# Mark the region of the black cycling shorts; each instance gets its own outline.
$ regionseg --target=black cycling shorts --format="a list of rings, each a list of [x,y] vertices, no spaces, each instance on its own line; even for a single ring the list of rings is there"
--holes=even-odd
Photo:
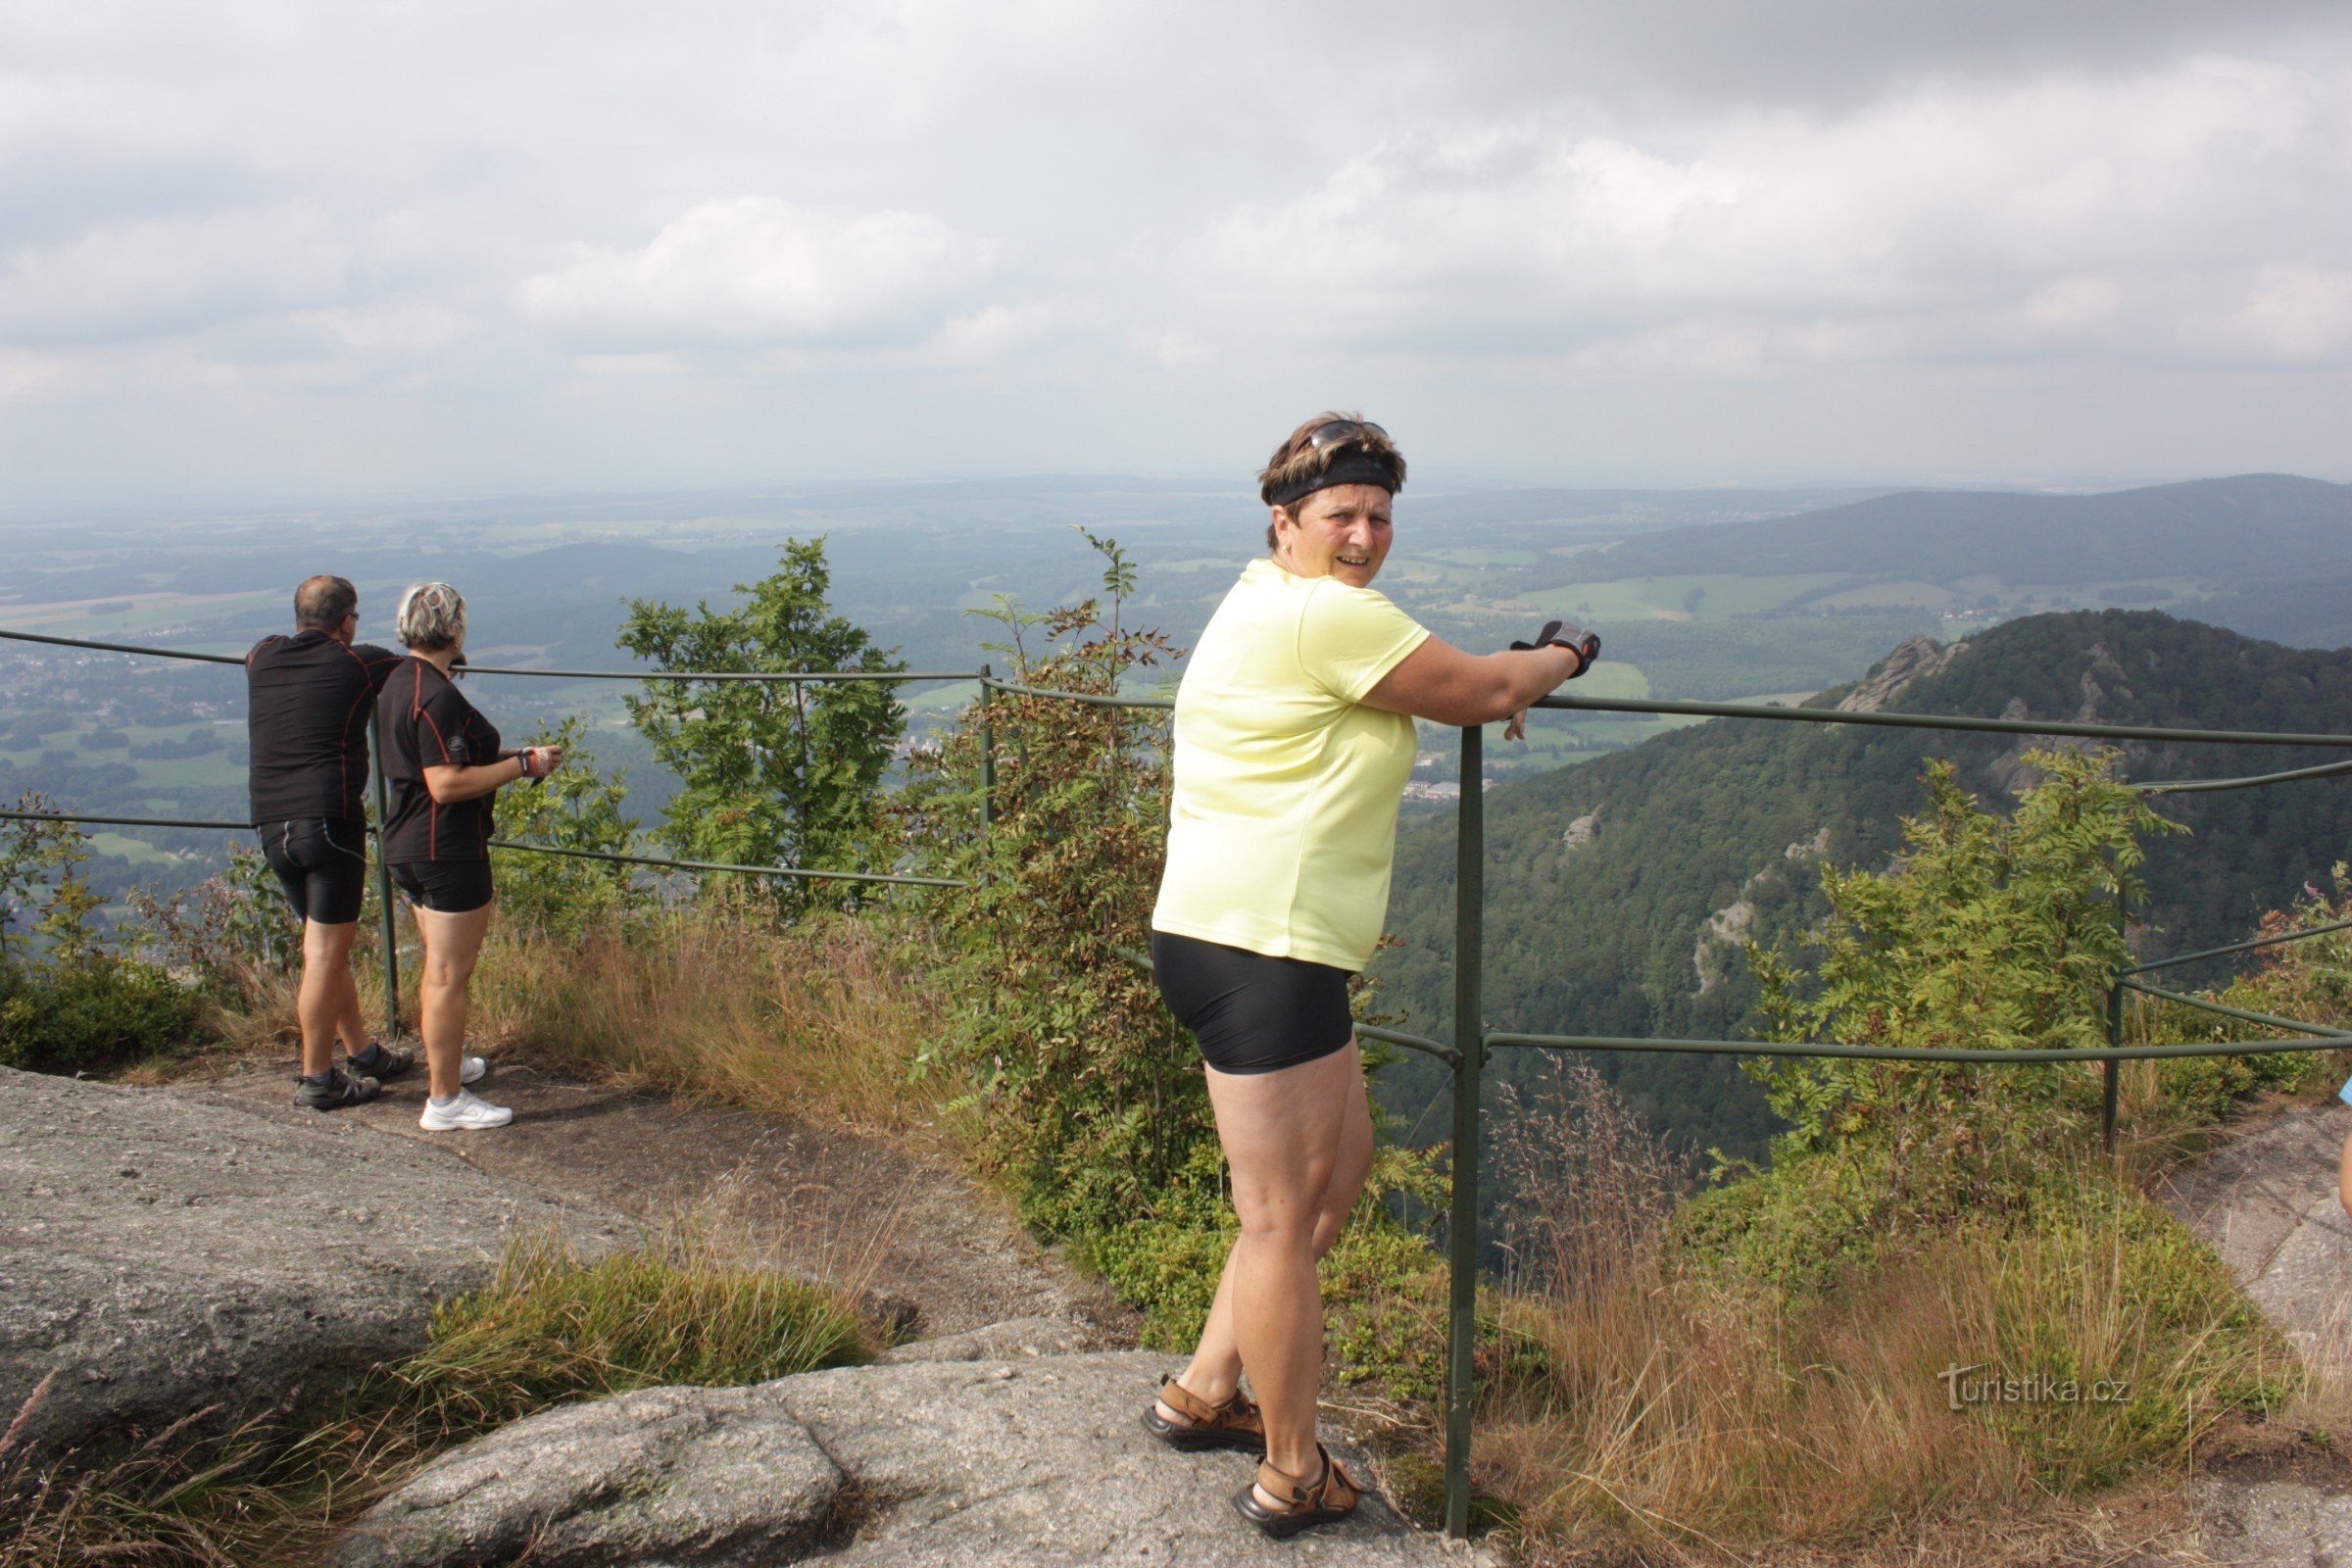
[[[412,905],[436,912],[461,913],[478,909],[491,903],[494,895],[491,865],[486,861],[430,861],[391,864],[390,873]]]
[[[279,879],[289,905],[300,920],[334,925],[355,923],[360,916],[365,893],[367,836],[364,822],[346,819],[302,818],[258,824],[256,829],[267,863]]]
[[[1348,970],[1292,957],[1279,957],[1156,930],[1152,933],[1152,954],[1159,990],[1171,1012],[1195,1034],[1205,1062],[1220,1073],[1250,1074],[1269,1072],[1318,1059],[1345,1049],[1354,1034],[1347,991]]]

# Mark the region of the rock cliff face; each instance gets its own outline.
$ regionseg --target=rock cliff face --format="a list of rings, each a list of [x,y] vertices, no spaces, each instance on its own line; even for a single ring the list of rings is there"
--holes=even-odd
[[[452,1152],[392,1140],[307,1110],[258,1111],[154,1090],[133,1090],[0,1069],[0,1428],[11,1422],[49,1373],[57,1374],[17,1441],[46,1454],[129,1426],[156,1426],[210,1406],[225,1417],[312,1400],[374,1364],[421,1347],[434,1302],[484,1282],[514,1229],[561,1223],[588,1243],[623,1232],[616,1218],[562,1208],[538,1195],[473,1169]]]
[[[1940,673],[1967,645],[1961,642],[1943,646],[1929,636],[1913,636],[1895,647],[1878,666],[1837,705],[1840,711],[1878,712],[1913,682]]]

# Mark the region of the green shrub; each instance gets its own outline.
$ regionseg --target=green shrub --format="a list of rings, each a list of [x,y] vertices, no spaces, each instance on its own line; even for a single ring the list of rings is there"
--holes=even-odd
[[[98,1070],[186,1047],[197,1031],[203,1010],[200,999],[160,968],[133,958],[98,956],[73,965],[0,963],[0,1065],[49,1072]]]

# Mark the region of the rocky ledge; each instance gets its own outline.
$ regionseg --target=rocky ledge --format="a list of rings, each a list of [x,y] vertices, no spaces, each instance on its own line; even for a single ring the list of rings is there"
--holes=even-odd
[[[744,1389],[663,1388],[559,1408],[519,1422],[444,1456],[358,1521],[330,1561],[334,1568],[456,1568],[526,1560],[536,1565],[774,1565],[820,1557],[843,1568],[1046,1568],[1066,1564],[1468,1564],[1466,1549],[1411,1528],[1375,1494],[1347,1522],[1278,1544],[1237,1518],[1227,1500],[1252,1474],[1253,1460],[1229,1450],[1180,1455],[1149,1438],[1138,1419],[1159,1376],[1182,1363],[1151,1352],[1020,1355],[1018,1334],[999,1337],[1011,1358],[886,1364],[809,1373]],[[1360,1481],[1370,1468],[1341,1447]]]
[[[45,1455],[134,1427],[153,1428],[204,1409],[231,1419],[263,1408],[299,1406],[380,1363],[422,1347],[434,1303],[487,1281],[514,1230],[558,1224],[590,1246],[629,1231],[615,1216],[562,1207],[536,1193],[474,1169],[452,1149],[422,1148],[305,1110],[266,1111],[0,1068],[0,1428],[7,1427],[49,1374],[51,1387],[16,1435],[20,1449]]]

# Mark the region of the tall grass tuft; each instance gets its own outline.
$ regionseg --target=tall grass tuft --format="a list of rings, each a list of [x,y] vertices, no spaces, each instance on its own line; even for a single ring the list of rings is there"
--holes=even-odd
[[[656,1242],[587,1261],[558,1233],[525,1238],[511,1246],[491,1286],[447,1304],[436,1315],[428,1347],[393,1373],[418,1403],[458,1426],[486,1429],[556,1402],[664,1385],[730,1386],[754,1384],[803,1371],[864,1362],[869,1356],[856,1312],[828,1291],[777,1272],[746,1269],[703,1225],[689,1223]]]

